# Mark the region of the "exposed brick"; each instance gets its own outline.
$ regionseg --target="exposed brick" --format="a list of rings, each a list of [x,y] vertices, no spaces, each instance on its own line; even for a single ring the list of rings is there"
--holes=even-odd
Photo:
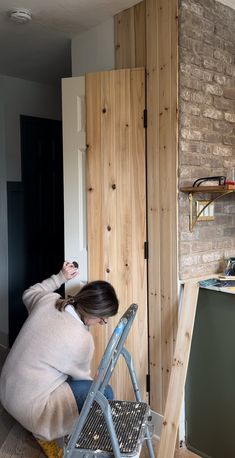
[[[233,77],[235,76],[235,66],[233,65],[229,65],[228,63],[225,67],[225,73]]]
[[[220,260],[222,255],[224,254],[220,251],[216,251],[218,252],[212,251],[214,252],[203,254],[201,258],[201,259],[203,263],[206,263]]]
[[[195,3],[194,1],[186,0],[181,0],[181,7],[186,10],[188,10],[199,16],[203,17],[203,11],[204,11],[203,7],[199,4]]]
[[[197,3],[201,4],[203,6],[203,10],[205,14],[206,9],[207,10],[211,13],[214,9],[215,0],[197,0]]]
[[[230,248],[232,244],[231,243],[231,239],[227,238],[229,239],[217,240],[212,241],[212,248],[215,249],[224,249],[224,257],[227,250],[226,249],[226,248]],[[230,254],[229,256],[231,256]]]
[[[203,82],[195,78],[189,78],[188,76],[184,76],[184,75],[180,77],[180,85],[184,87],[190,88],[196,90],[201,91],[203,86]]]
[[[194,232],[189,232],[189,230],[182,232],[179,234],[181,242],[182,241],[189,241],[187,242],[194,240],[198,240],[200,236],[199,231],[196,227],[196,231],[195,229]]]
[[[212,250],[212,243],[211,239],[210,241],[206,240],[208,241],[203,241],[199,242],[197,241],[191,244],[191,248],[192,252],[207,252],[208,250]]]
[[[223,112],[219,111],[212,107],[207,107],[202,113],[203,116],[206,117],[214,119],[222,119],[223,117]]]
[[[190,154],[192,155],[181,153],[180,155],[179,162],[181,166],[183,165],[187,165],[198,166],[200,165],[202,161],[202,157],[200,155],[196,154]]]
[[[190,254],[190,247],[188,243],[186,243],[182,242],[180,245],[179,253],[182,257],[182,255],[186,255]],[[187,220],[187,224],[186,231],[188,230],[188,224],[189,224]]]
[[[213,77],[213,73],[206,70],[202,68],[200,68],[194,65],[180,63],[180,69],[182,73],[185,73],[199,79],[203,81],[207,81],[208,82],[212,81]]]
[[[198,140],[202,139],[202,132],[195,130],[183,128],[181,130],[181,136],[183,139],[194,140]]]
[[[215,34],[227,41],[228,41],[232,42],[233,40],[232,32],[225,27],[224,28],[224,24],[215,23]]]
[[[235,145],[235,136],[223,136],[223,143],[226,145]]]
[[[182,115],[180,119],[180,122],[183,127],[188,127],[194,129],[213,129],[213,121],[209,119],[204,119],[201,117],[189,115],[184,114],[186,115]]]
[[[211,157],[209,156],[202,156],[201,159],[201,165],[209,170],[209,175],[211,175]],[[217,169],[221,168],[221,157],[217,156],[215,156],[213,160],[213,168]]]
[[[214,146],[200,141],[197,142],[193,141],[182,141],[182,139],[179,143],[179,145],[181,149],[183,152],[196,153],[207,155],[208,155],[212,154]]]
[[[197,103],[211,105],[212,103],[213,98],[212,97],[210,94],[205,94],[202,92],[195,92],[191,91],[190,98],[191,101]]]
[[[222,143],[222,139],[223,139],[222,133],[216,132],[203,132],[202,135],[202,139],[207,142],[212,143]]]
[[[214,70],[218,72],[223,72],[224,70],[224,63],[216,61],[216,60],[207,58],[203,60],[203,64],[206,69]]]
[[[226,75],[218,74],[214,74],[213,78],[215,82],[223,86],[225,85],[228,86],[232,86],[233,84],[233,80],[227,76]]]
[[[230,169],[235,167],[235,156],[234,154],[232,155],[234,156],[228,159],[225,159],[224,164],[224,166],[229,170],[227,170],[230,175],[230,171],[231,172],[233,171]],[[233,193],[231,197],[230,195],[229,203],[230,202],[232,197],[233,197],[234,200],[235,198],[234,194]],[[234,153],[235,153],[235,149],[234,147],[230,147],[233,149],[233,153]]]
[[[180,217],[179,222],[179,227],[182,232],[187,231],[189,226],[189,220],[188,216],[185,215],[185,216]]]
[[[231,205],[227,205],[223,210],[224,210],[224,213],[228,213],[230,215],[234,215],[235,213],[235,208],[234,201]]]
[[[182,266],[194,266],[201,263],[201,257],[202,256],[194,254],[196,255],[187,255],[182,256],[181,261]]]
[[[227,237],[228,236],[232,238],[233,236],[234,238],[234,227],[230,228],[226,228],[225,226],[224,230],[223,235]],[[234,251],[233,252],[234,254]]]
[[[216,84],[205,84],[204,89],[206,93],[210,93],[210,94],[219,96],[223,95],[223,90],[220,85]]]
[[[233,60],[231,55],[228,53],[219,49],[216,49],[214,52],[214,58],[219,60],[220,61],[224,62],[228,64],[231,64]]]
[[[193,54],[189,53],[187,49],[180,47],[179,54],[179,59],[182,65],[183,64],[192,64],[197,66],[201,66],[202,64],[202,56],[200,56]]]
[[[217,108],[222,109],[227,111],[231,111],[235,110],[235,101],[221,97],[214,96],[214,106]]]
[[[232,156],[233,152],[233,151],[232,147],[219,145],[214,145],[213,148],[213,154],[219,156]]]
[[[186,102],[181,100],[181,92],[180,95],[180,99],[179,104],[180,110],[181,112],[185,112],[189,114],[191,114],[195,116],[199,116],[201,112],[201,110],[199,106],[195,104],[189,103],[191,102]]]
[[[214,0],[179,0],[180,9],[179,24],[179,114],[179,161],[178,174],[180,186],[190,186],[198,177],[223,175],[229,178],[235,163],[235,11],[230,8]],[[235,257],[235,193],[215,201],[215,220],[207,222],[197,222],[192,233],[188,229],[189,217],[189,206],[187,196],[183,195],[179,199],[179,270],[181,278],[185,278],[223,271],[225,251]],[[206,199],[215,196],[209,193],[202,196]]]
[[[233,125],[230,124],[224,120],[218,120],[214,121],[214,130],[225,133],[225,134],[232,135],[233,133]]]
[[[224,113],[225,120],[231,123],[235,123],[235,113],[230,113],[226,112],[228,113]]]
[[[225,87],[223,91],[223,96],[226,98],[230,99],[235,100],[235,88],[233,87],[234,88],[230,87],[232,88]]]

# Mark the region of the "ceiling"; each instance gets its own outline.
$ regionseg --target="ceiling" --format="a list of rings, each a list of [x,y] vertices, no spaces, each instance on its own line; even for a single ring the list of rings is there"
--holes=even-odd
[[[59,83],[60,77],[71,76],[71,38],[95,26],[121,11],[139,2],[141,0],[0,0],[0,75],[6,75],[51,84]],[[9,19],[9,12],[16,7],[23,7],[32,11],[32,21],[26,24],[20,24],[13,22]],[[220,0],[220,2],[235,9],[235,0]]]
[[[55,85],[62,77],[71,76],[71,53],[70,46],[71,38],[95,26],[121,11],[139,2],[140,0],[20,0],[0,0],[0,75],[6,75]],[[9,19],[9,12],[17,7],[26,8],[32,11],[32,20],[26,24],[15,23]]]

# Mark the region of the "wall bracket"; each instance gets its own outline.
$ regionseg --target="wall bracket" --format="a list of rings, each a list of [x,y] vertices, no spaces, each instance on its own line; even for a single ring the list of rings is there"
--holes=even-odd
[[[194,227],[198,220],[201,215],[208,206],[215,201],[222,197],[231,193],[235,192],[235,185],[225,185],[221,186],[203,186],[184,188],[179,189],[183,192],[184,192],[188,193],[189,203],[189,228],[190,232],[193,232]],[[195,193],[208,193],[206,194],[214,193],[218,193],[219,195],[210,199],[208,199],[208,203],[204,206],[203,207],[200,212],[196,215],[195,220],[193,217],[193,204],[194,200],[193,195]]]

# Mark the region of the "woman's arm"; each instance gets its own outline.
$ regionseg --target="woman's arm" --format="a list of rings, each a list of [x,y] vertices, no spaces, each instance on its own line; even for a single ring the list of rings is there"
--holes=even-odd
[[[32,286],[25,291],[22,298],[25,305],[29,313],[31,312],[34,307],[37,303],[39,299],[45,295],[58,289],[62,284],[71,279],[75,277],[78,273],[78,268],[74,267],[72,263],[65,261],[60,272],[56,275],[53,275],[47,279],[43,281]]]

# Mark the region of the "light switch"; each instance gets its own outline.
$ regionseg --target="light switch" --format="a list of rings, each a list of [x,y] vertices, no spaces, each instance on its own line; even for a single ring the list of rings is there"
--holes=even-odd
[[[209,200],[200,200],[196,201],[196,208],[198,221],[210,221],[215,219],[214,216],[214,202],[210,202]]]

